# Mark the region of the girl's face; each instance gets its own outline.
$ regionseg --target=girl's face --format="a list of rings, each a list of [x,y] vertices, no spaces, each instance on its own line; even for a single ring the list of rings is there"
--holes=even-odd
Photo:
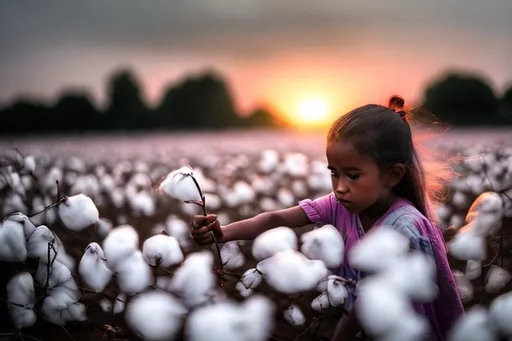
[[[361,154],[353,147],[352,143],[344,140],[340,140],[329,144],[326,150],[326,154],[328,162],[328,167],[331,172],[333,191],[338,201],[349,211],[355,213],[359,213],[365,210],[381,200],[386,199],[392,186],[391,180],[389,176],[381,173],[377,164],[370,157]]]

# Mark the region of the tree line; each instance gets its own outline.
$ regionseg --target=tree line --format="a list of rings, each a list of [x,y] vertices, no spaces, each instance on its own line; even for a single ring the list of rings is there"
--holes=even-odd
[[[103,109],[97,108],[93,103],[90,94],[85,91],[66,91],[55,102],[50,104],[32,99],[19,99],[0,109],[1,124],[0,135],[102,131],[192,130],[267,127],[278,127],[283,125],[276,115],[264,108],[256,109],[247,116],[241,116],[237,111],[226,81],[216,73],[208,72],[195,76],[188,77],[167,87],[160,102],[154,107],[149,107],[145,102],[141,85],[134,73],[128,69],[122,69],[113,73],[108,81],[107,92],[107,106]],[[497,96],[490,85],[481,77],[468,74],[448,73],[426,87],[421,107],[434,115],[441,121],[454,126],[512,124],[512,87],[501,96]]]

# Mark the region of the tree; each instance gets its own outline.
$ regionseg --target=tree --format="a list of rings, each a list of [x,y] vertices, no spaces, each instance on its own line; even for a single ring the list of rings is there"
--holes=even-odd
[[[57,129],[64,131],[79,131],[96,130],[100,122],[99,117],[99,113],[92,103],[90,97],[87,93],[74,91],[63,94],[52,109],[53,115],[57,121]]]
[[[108,87],[108,94],[109,102],[106,114],[106,124],[109,128],[120,129],[142,129],[147,127],[149,110],[147,109],[142,97],[141,88],[138,80],[130,70],[126,69],[122,69],[112,74]]]
[[[431,111],[439,118],[450,123],[463,125],[480,124],[495,124],[498,120],[497,112],[498,106],[498,102],[491,87],[481,78],[475,75],[468,75],[452,73],[436,81],[427,88],[423,107]]]

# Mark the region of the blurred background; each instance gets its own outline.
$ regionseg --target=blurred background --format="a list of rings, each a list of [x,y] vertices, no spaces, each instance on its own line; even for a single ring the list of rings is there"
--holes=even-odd
[[[290,0],[275,1],[265,0],[203,0],[139,2],[134,0],[30,1],[3,0],[0,5],[0,94],[1,136],[10,140],[28,135],[101,133],[147,131],[237,130],[251,128],[273,128],[304,131],[323,130],[338,116],[357,106],[368,103],[385,104],[392,94],[404,96],[407,105],[424,107],[452,128],[512,126],[512,70],[509,57],[512,53],[512,2],[505,0],[410,1],[406,0],[369,1],[320,0],[316,1]]]

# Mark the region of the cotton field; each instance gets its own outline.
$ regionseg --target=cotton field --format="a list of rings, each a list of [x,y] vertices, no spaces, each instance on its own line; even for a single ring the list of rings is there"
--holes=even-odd
[[[330,175],[322,155],[290,148],[286,150],[269,148],[238,153],[220,149],[185,155],[177,151],[150,154],[140,158],[61,152],[5,150],[0,187],[3,220],[0,229],[0,257],[2,296],[0,335],[41,340],[295,340],[319,340],[331,334],[338,319],[344,314],[347,295],[347,279],[340,277],[337,270],[344,259],[344,242],[332,225],[310,226],[295,230],[283,226],[267,231],[252,241],[236,241],[199,248],[190,237],[190,221],[194,214],[216,213],[222,224],[296,204],[298,200],[317,197],[331,192]],[[512,278],[512,244],[509,232],[512,226],[512,148],[501,145],[480,145],[448,152],[455,156],[452,167],[458,174],[451,182],[446,203],[437,208],[440,228],[455,226],[459,232],[448,245],[451,264],[468,313],[451,332],[450,340],[505,340],[512,337],[512,297],[509,292]],[[415,315],[410,300],[430,301],[436,298],[435,267],[424,255],[408,252],[408,240],[391,230],[384,229],[368,234],[348,255],[354,267],[374,274],[358,283],[360,320],[366,332],[381,340],[422,340],[429,327],[423,317]]]

